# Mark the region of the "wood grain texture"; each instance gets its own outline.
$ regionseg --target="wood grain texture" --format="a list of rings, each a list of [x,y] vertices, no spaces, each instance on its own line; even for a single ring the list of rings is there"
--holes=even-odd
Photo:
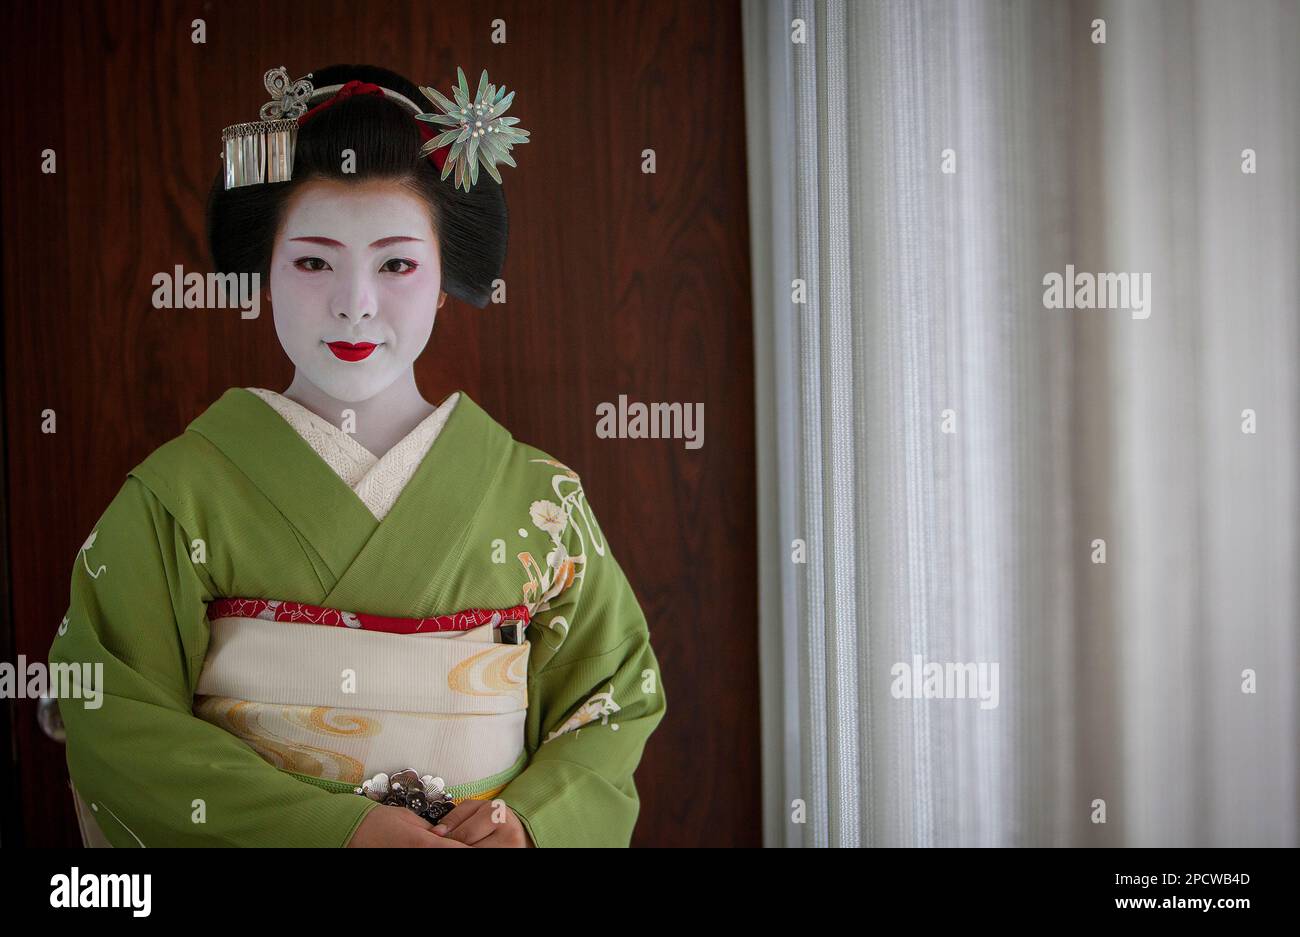
[[[5,5],[6,87],[40,89],[3,102],[1,171],[9,615],[5,625],[14,653],[43,661],[64,611],[76,552],[130,469],[232,386],[287,387],[293,370],[277,341],[269,309],[250,322],[233,311],[154,310],[150,279],[161,270],[207,270],[202,208],[219,163],[221,127],[256,116],[265,69],[284,64],[294,77],[336,62],[371,62],[447,90],[458,64],[519,91],[513,111],[533,136],[503,171],[511,216],[506,303],[478,310],[449,299],[416,370],[424,397],[436,401],[461,387],[520,440],[540,447],[579,471],[609,541],[644,607],[663,672],[669,714],[650,742],[636,778],[643,805],[635,845],[759,845],[760,822],[753,387],[740,21],[737,3],[497,2],[489,15],[467,5],[233,2],[180,5],[141,3]],[[29,701],[12,706],[21,830],[6,829],[6,844],[62,845],[79,843],[61,747],[44,739]],[[632,400],[704,403],[705,445],[688,451],[681,440],[597,439],[596,406],[621,394]],[[57,174],[40,173],[41,150],[57,151]],[[507,43],[491,43],[492,16],[506,21]],[[190,42],[193,17],[206,21],[207,43]],[[644,148],[656,151],[657,174],[640,171]],[[41,413],[56,412],[58,433],[41,433]]]

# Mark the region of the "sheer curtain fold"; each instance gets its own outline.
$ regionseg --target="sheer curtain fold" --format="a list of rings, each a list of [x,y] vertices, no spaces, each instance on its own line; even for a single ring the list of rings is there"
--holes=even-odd
[[[769,845],[1295,845],[1297,840],[1297,664],[1300,377],[1296,217],[1300,15],[1294,2],[1172,3],[774,2],[744,4],[759,445],[765,838]],[[1150,274],[1149,318],[1128,309],[1046,309],[1043,277],[1072,270]],[[896,664],[997,664],[997,701],[897,698]]]

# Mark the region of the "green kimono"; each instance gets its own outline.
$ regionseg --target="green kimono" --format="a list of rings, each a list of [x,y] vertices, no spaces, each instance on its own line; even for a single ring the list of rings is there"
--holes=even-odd
[[[587,503],[577,475],[539,450],[518,442],[463,392],[436,438],[381,520],[278,413],[249,390],[233,387],[187,428],[133,469],[85,543],[73,567],[70,607],[49,655],[52,664],[102,664],[101,706],[61,699],[70,778],[109,842],[116,846],[345,846],[375,801],[351,792],[359,771],[377,767],[355,753],[385,741],[384,704],[327,725],[332,713],[310,699],[272,699],[281,673],[287,686],[328,685],[340,674],[313,672],[341,659],[302,653],[303,641],[332,642],[347,657],[363,641],[380,662],[362,669],[360,679],[374,700],[396,698],[381,676],[407,669],[393,681],[427,679],[431,689],[470,702],[453,713],[405,702],[436,749],[440,720],[509,719],[511,706],[491,707],[518,690],[518,759],[511,769],[462,787],[464,796],[498,797],[519,816],[536,846],[627,846],[640,808],[633,772],[667,705],[644,616]],[[381,616],[413,618],[524,605],[532,612],[522,646],[478,646],[515,657],[476,675],[463,660],[445,674],[413,675],[404,649],[454,648],[440,638],[244,620],[243,628],[285,629],[257,640],[295,642],[290,665],[258,674],[259,690],[243,699],[195,697],[218,658],[207,606],[224,597],[271,599]],[[280,726],[340,737],[339,750],[255,727],[257,707],[275,705]],[[384,763],[381,769],[426,768],[427,751],[402,749],[403,764]],[[227,672],[240,657],[226,647]]]

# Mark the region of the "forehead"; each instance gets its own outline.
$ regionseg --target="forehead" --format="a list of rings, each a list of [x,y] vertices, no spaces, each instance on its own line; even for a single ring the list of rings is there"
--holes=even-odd
[[[422,199],[398,182],[372,180],[353,182],[313,180],[296,187],[287,204],[282,229],[282,237],[325,236],[349,244],[367,245],[382,238],[399,235],[434,240],[429,207]]]

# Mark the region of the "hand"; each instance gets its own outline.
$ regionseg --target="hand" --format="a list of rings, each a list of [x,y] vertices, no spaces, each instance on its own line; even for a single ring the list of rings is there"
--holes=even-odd
[[[432,833],[433,825],[407,808],[380,804],[369,811],[348,842],[347,847],[363,848],[368,847],[465,848],[466,844]]]
[[[434,827],[434,835],[442,832],[449,841],[479,848],[535,848],[521,820],[503,801],[467,799],[457,806]]]

